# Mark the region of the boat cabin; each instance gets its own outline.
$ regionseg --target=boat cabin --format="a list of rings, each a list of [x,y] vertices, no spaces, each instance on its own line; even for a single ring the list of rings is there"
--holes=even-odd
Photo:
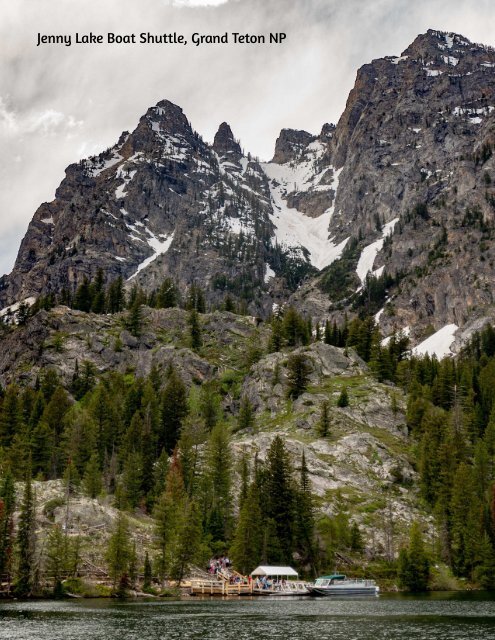
[[[347,581],[346,575],[342,574],[330,574],[332,575],[323,576],[319,577],[315,582],[315,586],[321,587],[324,586],[329,586],[337,583],[341,581]]]
[[[291,567],[287,566],[269,566],[263,565],[258,567],[250,574],[253,581],[253,592],[262,595],[304,595],[308,593],[306,583],[298,580],[298,572]]]

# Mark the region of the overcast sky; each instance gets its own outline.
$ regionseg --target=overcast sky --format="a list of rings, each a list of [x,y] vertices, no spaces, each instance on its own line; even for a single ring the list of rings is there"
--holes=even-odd
[[[51,200],[68,164],[113,145],[122,131],[132,129],[148,107],[165,98],[180,105],[196,130],[211,141],[219,124],[226,119],[246,150],[269,160],[279,131],[283,126],[318,132],[324,122],[336,122],[343,110],[358,67],[374,58],[401,53],[418,34],[430,28],[459,32],[474,41],[495,45],[495,8],[490,0],[282,0],[35,0],[0,0],[0,274],[11,271],[19,244],[35,209],[44,201]],[[90,46],[36,45],[38,33],[53,35],[92,32],[97,34],[150,32],[156,34],[177,31],[188,38],[195,32],[206,34],[287,32],[284,45],[96,45]]]

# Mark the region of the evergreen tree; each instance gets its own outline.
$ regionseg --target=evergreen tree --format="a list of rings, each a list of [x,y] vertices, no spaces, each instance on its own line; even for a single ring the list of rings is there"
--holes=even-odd
[[[220,400],[214,384],[210,383],[203,383],[201,388],[199,405],[201,417],[203,418],[204,424],[207,430],[211,431],[218,421],[220,412]]]
[[[292,354],[287,361],[287,373],[288,387],[287,394],[289,398],[296,399],[305,391],[309,383],[309,374],[311,369],[306,356],[303,354]]]
[[[480,543],[478,552],[479,562],[475,570],[474,575],[475,579],[479,584],[482,589],[491,590],[495,589],[495,551],[493,545],[493,543],[488,534],[485,533],[482,538]]]
[[[63,591],[61,582],[67,569],[66,564],[67,564],[68,552],[67,538],[62,532],[60,526],[55,525],[48,535],[46,545],[46,565],[45,567],[47,575],[52,579],[53,595],[62,595]]]
[[[100,267],[97,272],[95,279],[90,286],[91,308],[92,312],[100,314],[105,312],[105,302],[104,279],[103,271]]]
[[[364,549],[364,545],[362,535],[358,525],[354,522],[351,528],[350,549],[355,552],[361,553]]]
[[[206,529],[214,541],[219,540],[227,541],[230,535],[232,523],[232,498],[231,494],[232,484],[232,455],[230,445],[230,434],[227,426],[221,423],[213,428],[207,444],[205,478],[207,484],[206,511]]]
[[[159,308],[169,308],[176,307],[178,302],[178,293],[177,288],[173,282],[171,278],[166,278],[161,285],[157,295],[156,306]]]
[[[0,446],[7,448],[9,447],[14,436],[20,427],[22,419],[22,414],[19,399],[19,389],[14,385],[9,385],[3,398],[0,414]]]
[[[130,307],[125,321],[125,325],[129,332],[135,337],[140,337],[142,332],[143,326],[143,306],[141,302],[137,299]]]
[[[106,306],[109,313],[116,313],[120,312],[124,309],[125,305],[125,298],[122,275],[120,276],[110,284],[107,290],[106,300]]]
[[[470,577],[475,564],[477,542],[480,538],[481,506],[477,497],[471,470],[465,463],[461,463],[455,474],[450,508],[451,514],[452,562],[454,573],[459,576]]]
[[[273,440],[267,454],[266,467],[266,477],[262,499],[265,504],[266,525],[264,546],[267,555],[266,560],[270,563],[290,564],[294,545],[295,503],[296,493],[291,473],[291,467],[289,457],[281,436],[276,436]]]
[[[131,554],[131,550],[129,538],[129,527],[127,519],[122,513],[118,513],[113,532],[109,540],[106,556],[106,559],[108,564],[109,574],[113,581],[114,589],[123,576],[127,574],[129,562]]]
[[[183,422],[188,412],[187,399],[187,390],[182,380],[174,369],[170,373],[168,381],[162,393],[161,400],[161,432],[159,436],[158,443],[160,450],[163,446],[170,456],[178,441],[182,427]]]
[[[283,330],[282,321],[280,317],[277,315],[272,318],[271,325],[271,333],[269,341],[269,352],[276,352],[281,351],[283,344]]]
[[[296,510],[297,514],[296,523],[296,546],[302,561],[303,565],[307,564],[311,566],[312,572],[316,573],[315,529],[314,508],[312,492],[310,479],[304,451],[301,460],[300,482],[296,496]]]
[[[26,476],[23,496],[21,504],[18,527],[17,538],[18,560],[17,577],[15,587],[16,594],[20,597],[29,596],[32,590],[33,584],[34,563],[36,542],[35,537],[35,511],[34,498],[32,488],[31,474],[29,470]]]
[[[163,581],[173,567],[176,557],[177,547],[179,543],[179,537],[183,531],[183,521],[185,514],[187,500],[179,457],[175,450],[168,472],[165,489],[155,505],[156,536],[159,553],[159,576]]]
[[[317,425],[317,432],[320,437],[324,438],[328,437],[330,429],[329,400],[324,400],[321,404],[321,408],[320,417],[319,421]]]
[[[151,589],[152,583],[152,566],[150,561],[148,552],[146,551],[145,555],[143,573],[143,591],[147,591]]]
[[[428,557],[425,551],[421,531],[418,523],[416,522],[411,526],[410,539],[408,549],[404,548],[400,551],[399,560],[398,575],[400,584],[409,591],[425,591],[428,585],[430,570],[430,565]]]
[[[237,422],[237,428],[240,430],[252,430],[254,427],[254,413],[253,406],[250,401],[248,396],[244,395],[241,399],[240,407]]]
[[[9,469],[7,471],[0,486],[0,582],[5,581],[10,586],[12,575],[12,570],[14,543],[14,523],[15,501],[15,490],[14,479]]]
[[[188,317],[189,331],[190,344],[191,348],[195,351],[199,351],[202,345],[202,335],[201,326],[198,313],[196,309],[192,309]]]
[[[340,394],[337,400],[337,406],[341,408],[345,408],[345,407],[349,406],[349,398],[347,388],[345,385],[342,389]]]
[[[99,463],[98,453],[94,452],[86,466],[86,468],[83,480],[84,489],[87,495],[91,498],[96,498],[102,492],[102,478]]]
[[[201,522],[201,515],[198,506],[194,501],[186,500],[186,504],[185,511],[181,519],[177,534],[177,544],[173,558],[173,563],[171,569],[171,577],[176,580],[179,586],[190,564],[198,563],[203,560],[202,545],[203,534]]]
[[[263,534],[264,530],[260,503],[259,490],[255,481],[249,488],[248,493],[240,509],[239,518],[232,544],[230,551],[231,556],[234,567],[241,573],[245,575],[251,571],[262,561],[263,541]]]
[[[88,312],[91,310],[92,301],[90,283],[87,277],[85,275],[82,282],[78,287],[74,298],[73,307],[78,310]]]
[[[143,497],[142,486],[142,479],[143,475],[142,460],[141,454],[137,451],[130,451],[124,464],[123,477],[123,488],[126,506],[131,509],[136,509],[140,504]]]
[[[128,569],[129,583],[131,588],[135,590],[138,575],[137,574],[137,558],[136,543],[137,542],[133,541],[130,552]]]

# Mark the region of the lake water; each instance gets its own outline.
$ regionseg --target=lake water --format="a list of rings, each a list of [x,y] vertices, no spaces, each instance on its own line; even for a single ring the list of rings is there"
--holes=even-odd
[[[278,599],[262,598],[227,600],[190,599],[179,601],[120,602],[103,600],[0,602],[0,640],[7,640],[194,640],[263,640],[270,637],[285,640],[396,640],[495,640],[495,594],[453,594],[443,593],[417,597],[385,594],[376,599]]]

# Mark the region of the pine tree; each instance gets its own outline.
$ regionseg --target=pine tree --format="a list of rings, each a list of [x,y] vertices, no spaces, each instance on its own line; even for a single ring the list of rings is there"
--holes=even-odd
[[[491,590],[495,589],[495,550],[493,546],[493,542],[486,532],[483,536],[479,545],[478,555],[479,561],[474,573],[474,577],[482,589]]]
[[[143,579],[143,591],[147,591],[151,589],[152,583],[152,566],[150,561],[148,552],[146,551],[145,555],[143,573],[144,578]]]
[[[8,449],[14,436],[20,427],[22,419],[22,414],[19,399],[19,390],[17,386],[10,384],[5,393],[1,407],[0,414],[0,445]]]
[[[178,300],[178,293],[177,288],[173,282],[171,278],[166,278],[163,282],[158,292],[157,297],[156,306],[159,308],[171,308],[177,306]]]
[[[83,280],[77,289],[74,299],[73,307],[78,310],[88,312],[91,310],[92,301],[91,294],[90,283],[87,277],[84,276]]]
[[[99,462],[98,455],[95,451],[92,455],[86,467],[83,482],[84,490],[89,497],[94,499],[102,492],[102,480]]]
[[[400,584],[405,588],[411,591],[425,591],[428,585],[430,570],[430,565],[428,557],[425,551],[421,531],[418,523],[414,522],[411,528],[410,535],[410,540],[408,548],[400,550],[399,560],[398,575]]]
[[[201,326],[198,313],[196,309],[192,309],[188,317],[189,330],[190,344],[191,348],[195,351],[199,351],[202,345],[202,335]]]
[[[230,552],[234,567],[240,572],[245,575],[251,571],[262,561],[263,541],[263,533],[264,529],[260,504],[259,491],[256,482],[253,482],[249,489],[248,493],[240,509],[239,518],[235,532]]]
[[[15,501],[15,489],[14,480],[10,470],[7,470],[0,488],[0,582],[5,581],[10,586],[12,575],[12,570],[14,543],[14,523]]]
[[[320,437],[324,438],[328,437],[330,429],[330,421],[329,410],[330,406],[328,400],[324,400],[321,404],[321,408],[320,417],[317,427],[317,432]]]
[[[248,396],[244,395],[241,399],[240,407],[237,422],[237,426],[238,430],[252,430],[254,427],[254,413],[253,406],[250,401]]]
[[[287,373],[288,387],[287,394],[289,398],[296,399],[305,391],[309,383],[309,374],[311,369],[306,357],[304,354],[292,354],[287,361]]]
[[[161,399],[161,432],[158,442],[159,448],[164,447],[170,456],[178,441],[182,427],[183,422],[188,412],[187,399],[187,390],[182,380],[175,370],[172,370],[167,383],[163,391]]]
[[[195,502],[190,500],[186,500],[186,506],[177,534],[177,544],[171,569],[171,577],[176,580],[179,586],[190,564],[199,563],[202,559],[202,547],[203,535],[200,510]]]
[[[177,451],[175,451],[168,471],[165,489],[155,505],[156,535],[158,548],[160,553],[159,562],[159,573],[160,577],[163,581],[175,561],[179,535],[183,529],[183,520],[186,508],[187,496],[185,491],[181,466]]]
[[[17,577],[15,587],[15,591],[18,596],[22,597],[30,595],[33,585],[33,580],[34,562],[36,542],[35,537],[35,513],[34,498],[32,488],[31,474],[29,470],[26,476],[23,496],[21,504],[18,527],[17,539],[18,557]]]
[[[66,565],[68,556],[68,550],[67,537],[62,532],[60,526],[55,525],[48,535],[46,545],[46,564],[45,569],[47,574],[52,580],[53,591],[54,595],[62,595],[63,590],[61,582],[67,569]]]
[[[130,451],[124,464],[123,477],[123,487],[125,498],[125,503],[128,508],[135,509],[139,506],[143,497],[142,486],[143,469],[142,466],[142,457],[139,451]]]
[[[100,314],[105,312],[105,302],[104,279],[103,271],[100,267],[97,272],[95,279],[90,286],[91,308],[92,312]]]
[[[123,284],[123,280],[121,276],[120,276],[110,284],[107,290],[107,296],[106,306],[109,313],[116,313],[120,312],[124,309],[125,303],[125,297]]]
[[[106,556],[106,559],[108,564],[109,574],[113,581],[114,588],[123,576],[127,574],[129,561],[131,554],[131,549],[129,539],[129,527],[127,519],[122,513],[118,513],[113,532],[109,540]]]
[[[133,541],[130,552],[128,568],[129,583],[131,588],[135,590],[138,575],[137,572],[137,558],[136,543],[137,542]]]
[[[276,352],[281,351],[283,344],[283,330],[282,321],[279,316],[273,316],[271,323],[271,333],[269,341],[269,352]]]
[[[205,474],[207,499],[206,528],[207,532],[211,534],[213,541],[220,540],[226,541],[230,535],[232,523],[232,456],[230,444],[230,434],[227,426],[220,423],[213,428],[207,444]]]
[[[264,484],[264,494],[261,501],[266,501],[265,511],[266,515],[266,536],[265,549],[268,554],[267,561],[271,563],[291,563],[294,541],[295,504],[296,494],[291,472],[291,467],[289,457],[281,436],[276,436],[273,440],[267,454],[266,465],[266,480]]]
[[[199,407],[201,416],[203,419],[206,430],[211,431],[218,421],[220,412],[220,400],[214,384],[210,383],[204,383],[201,387]]]
[[[349,398],[347,388],[345,385],[342,389],[340,394],[337,400],[337,406],[341,408],[345,408],[345,407],[349,406]]]
[[[139,300],[136,300],[131,306],[128,312],[125,322],[126,327],[131,334],[135,337],[140,337],[142,332],[143,326],[143,306]]]
[[[311,485],[305,454],[303,450],[301,461],[300,481],[296,497],[296,546],[304,564],[309,564],[314,574],[316,572],[315,527],[314,508]]]
[[[359,553],[363,551],[364,547],[362,535],[358,525],[354,522],[351,528],[351,532],[350,547],[352,551]]]
[[[332,339],[332,334],[329,320],[327,319],[325,323],[324,336],[324,342],[331,345],[334,344],[334,343]]]
[[[452,562],[454,573],[459,576],[470,577],[475,564],[477,541],[480,537],[480,520],[481,506],[476,494],[471,468],[466,463],[461,463],[457,469],[454,479],[450,508],[451,518]]]

